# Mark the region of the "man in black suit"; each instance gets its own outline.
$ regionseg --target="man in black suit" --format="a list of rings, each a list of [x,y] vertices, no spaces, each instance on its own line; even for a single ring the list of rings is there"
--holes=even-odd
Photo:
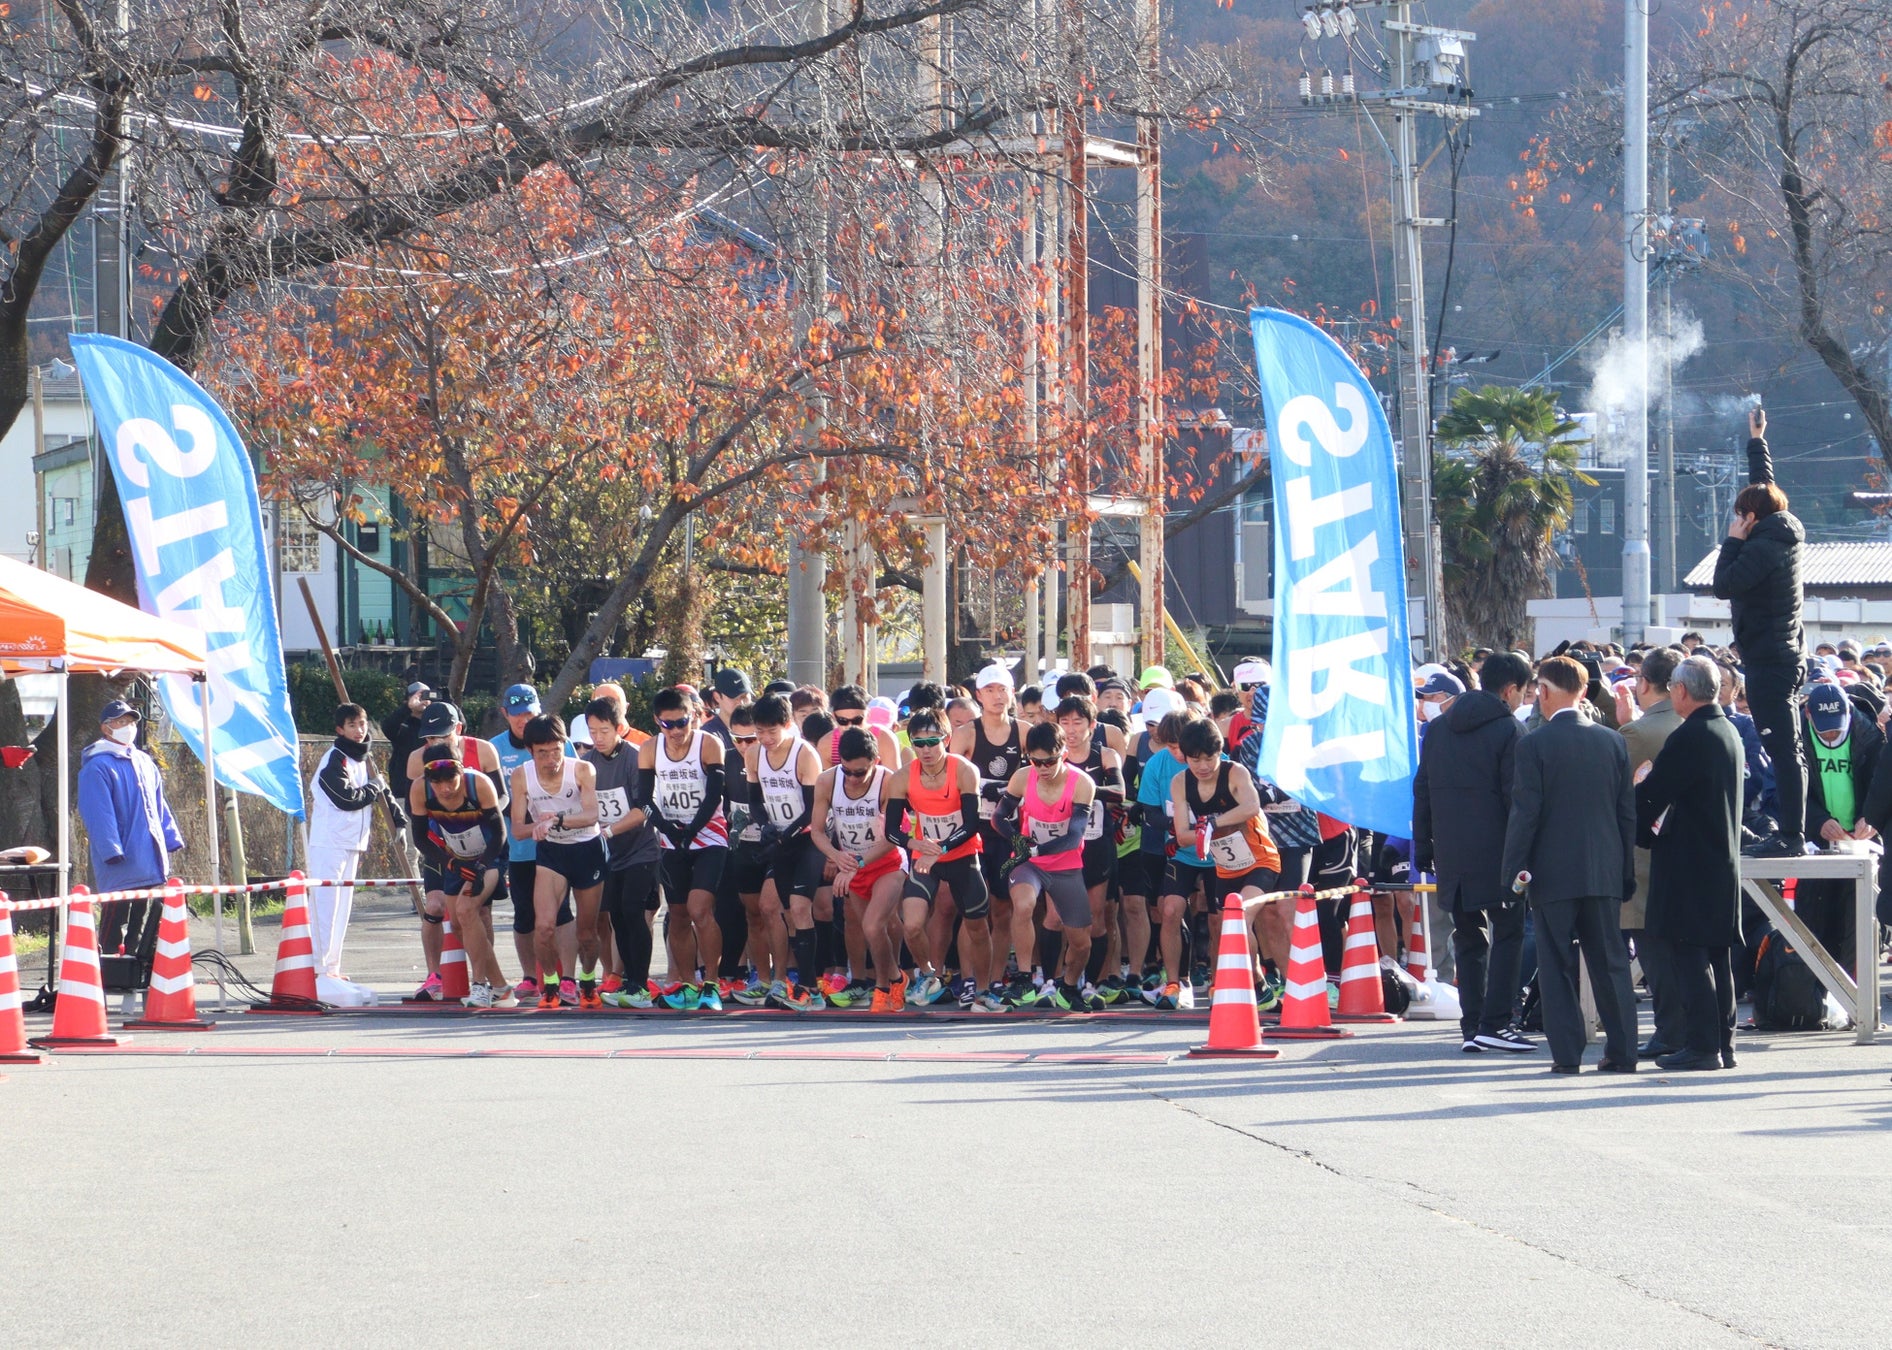
[[[1533,1051],[1536,1045],[1509,1024],[1520,985],[1524,909],[1503,871],[1502,850],[1510,808],[1514,748],[1523,734],[1516,713],[1533,678],[1527,661],[1513,653],[1497,653],[1484,662],[1481,688],[1454,698],[1446,715],[1428,724],[1414,781],[1413,861],[1420,870],[1436,872],[1439,904],[1452,913],[1463,1053]]]
[[[1587,719],[1577,708],[1588,680],[1583,666],[1567,657],[1553,657],[1538,665],[1539,705],[1547,720],[1517,744],[1510,816],[1504,844],[1504,875],[1526,886],[1533,910],[1545,1038],[1552,1051],[1554,1073],[1577,1074],[1586,1037],[1578,991],[1580,949],[1606,1032],[1602,1072],[1636,1071],[1636,1015],[1626,944],[1621,931],[1622,904],[1635,890],[1635,811],[1626,744],[1621,736]]]
[[[1730,950],[1742,942],[1738,840],[1744,763],[1740,739],[1718,702],[1720,672],[1713,662],[1697,655],[1680,663],[1670,684],[1671,703],[1684,722],[1671,734],[1636,790],[1638,842],[1651,849],[1650,885],[1643,941],[1663,943],[1673,989],[1682,1002],[1686,1047],[1655,1059],[1660,1068],[1673,1071],[1732,1068],[1735,1007]]]

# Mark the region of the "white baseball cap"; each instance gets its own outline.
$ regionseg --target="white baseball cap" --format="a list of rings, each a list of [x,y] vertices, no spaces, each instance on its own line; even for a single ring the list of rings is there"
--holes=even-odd
[[[1180,711],[1186,706],[1183,697],[1172,689],[1154,688],[1144,694],[1139,713],[1147,724],[1154,723],[1170,713]]]
[[[1272,684],[1272,670],[1268,662],[1259,658],[1254,658],[1237,664],[1232,674],[1233,683],[1237,685],[1252,684]]]
[[[975,691],[993,685],[999,685],[1009,690],[1016,688],[1013,677],[1008,667],[994,663],[980,670],[974,678]]]

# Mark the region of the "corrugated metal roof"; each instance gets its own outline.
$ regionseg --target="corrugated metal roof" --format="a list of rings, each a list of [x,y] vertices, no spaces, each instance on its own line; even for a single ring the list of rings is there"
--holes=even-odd
[[[1802,587],[1871,586],[1892,586],[1892,542],[1807,543],[1802,550]],[[1718,546],[1688,573],[1683,584],[1691,588],[1711,587],[1719,551]]]

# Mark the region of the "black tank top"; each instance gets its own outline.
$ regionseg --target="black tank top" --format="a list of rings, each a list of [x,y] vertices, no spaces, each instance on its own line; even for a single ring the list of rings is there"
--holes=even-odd
[[[983,718],[976,718],[973,723],[975,735],[970,757],[982,781],[1008,782],[1023,762],[1023,754],[1019,747],[1018,722],[1008,718],[1009,734],[1003,745],[996,745],[986,739]]]
[[[1217,815],[1235,808],[1237,803],[1229,786],[1231,763],[1224,761],[1219,767],[1216,788],[1210,799],[1204,803],[1199,797],[1197,791],[1198,780],[1193,772],[1184,766],[1186,801],[1193,816]]]

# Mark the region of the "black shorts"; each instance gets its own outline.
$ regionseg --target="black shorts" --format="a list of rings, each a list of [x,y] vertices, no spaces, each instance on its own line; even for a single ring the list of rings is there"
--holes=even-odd
[[[1186,899],[1193,895],[1199,886],[1206,888],[1205,893],[1220,899],[1220,893],[1216,889],[1219,880],[1213,866],[1197,866],[1172,858],[1168,862],[1159,888],[1155,894],[1160,897],[1179,895]]]
[[[1240,894],[1243,890],[1251,888],[1266,894],[1280,891],[1280,873],[1264,868],[1258,868],[1238,877],[1213,876],[1211,880],[1210,898],[1212,906],[1219,909],[1230,893]]]
[[[686,906],[692,891],[705,891],[714,895],[721,885],[729,851],[726,845],[701,849],[668,849],[662,856],[662,877],[666,894],[673,907]]]
[[[770,874],[771,851],[755,843],[732,842],[729,846],[724,871],[724,881],[733,886],[739,896],[751,896],[759,893]]]
[[[1101,838],[1088,841],[1082,846],[1082,870],[1086,887],[1092,887],[1107,884],[1115,874],[1117,865],[1117,844],[1107,830]]]
[[[793,896],[800,896],[811,901],[824,882],[826,858],[806,835],[777,846],[770,861],[768,874],[774,882],[778,899],[785,903]]]
[[[1013,840],[988,825],[981,824],[980,831],[982,846],[980,865],[989,894],[1003,897],[1008,895],[1005,874],[1013,855]]]
[[[514,914],[513,929],[516,934],[531,934],[534,930],[534,891],[536,883],[536,862],[532,860],[513,860],[508,863],[506,888],[510,893],[513,903]],[[575,922],[569,894],[561,901],[556,917],[556,927]]]
[[[536,862],[538,868],[555,873],[564,878],[572,891],[588,889],[600,885],[608,863],[608,857],[603,839],[599,837],[576,843],[563,843],[547,840],[539,841]]]
[[[930,906],[937,898],[939,888],[942,883],[950,888],[953,901],[960,916],[970,919],[984,918],[990,911],[990,894],[981,864],[983,854],[966,856],[949,861],[935,861],[930,870],[924,874],[909,872],[905,896],[925,899]]]
[[[1165,854],[1140,851],[1119,859],[1119,876],[1122,893],[1130,895],[1140,895],[1152,902],[1161,896],[1168,862]]]
[[[448,897],[456,897],[472,887],[457,867],[443,871],[427,863],[423,868],[423,891],[427,893],[439,892]],[[490,906],[494,900],[503,897],[506,892],[505,864],[496,862],[482,870],[495,870],[499,872],[499,879],[493,895],[488,897],[483,904]]]

